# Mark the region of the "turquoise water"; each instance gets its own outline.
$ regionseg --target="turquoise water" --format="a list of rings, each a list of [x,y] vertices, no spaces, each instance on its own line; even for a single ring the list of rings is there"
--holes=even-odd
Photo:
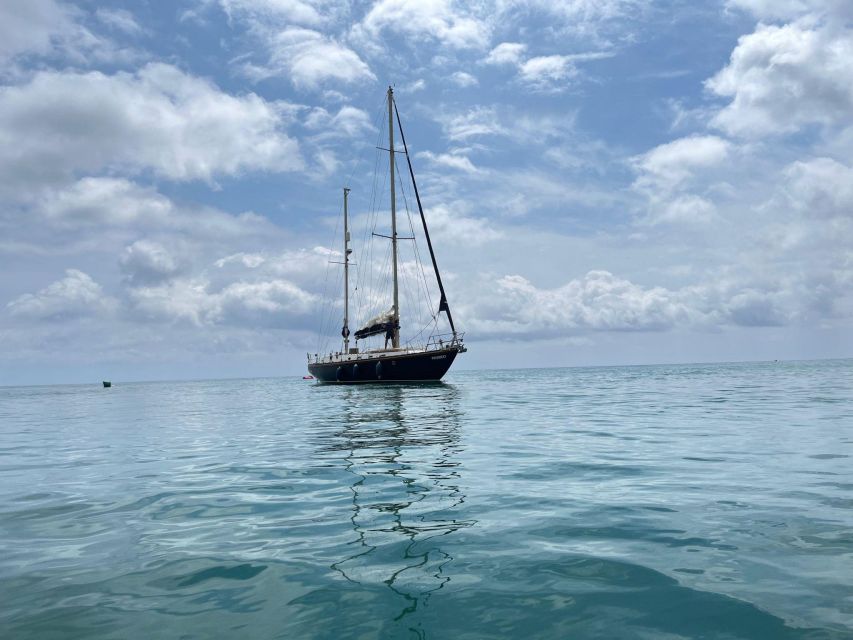
[[[324,387],[296,379],[271,379],[18,388],[0,388],[0,638],[15,638],[853,638],[853,361],[470,372],[452,372],[444,385],[412,387]]]

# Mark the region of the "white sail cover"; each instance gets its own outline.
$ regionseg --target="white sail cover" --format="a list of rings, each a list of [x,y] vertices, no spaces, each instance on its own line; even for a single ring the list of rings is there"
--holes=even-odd
[[[363,324],[359,332],[369,330],[373,327],[393,322],[394,316],[394,307],[392,306],[389,310],[380,314]]]

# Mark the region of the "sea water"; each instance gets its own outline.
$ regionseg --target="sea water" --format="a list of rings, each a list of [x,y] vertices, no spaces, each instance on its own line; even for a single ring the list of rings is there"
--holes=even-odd
[[[274,379],[33,387],[0,389],[0,637],[9,639],[98,638],[853,638],[853,360],[842,361],[453,372],[440,385],[341,387],[288,378]]]

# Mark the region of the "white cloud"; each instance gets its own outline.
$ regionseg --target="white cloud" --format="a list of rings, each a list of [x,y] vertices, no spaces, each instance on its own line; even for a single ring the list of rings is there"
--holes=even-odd
[[[810,283],[807,277],[780,277],[763,281],[723,273],[709,274],[713,279],[679,289],[641,285],[603,270],[597,270],[553,288],[541,288],[521,275],[508,275],[478,280],[457,305],[467,329],[482,338],[551,337],[591,332],[634,331],[666,331],[678,328],[703,331],[728,326],[755,327],[782,326],[807,318],[821,297],[809,292]]]
[[[315,5],[320,3],[309,2],[298,0],[219,0],[220,4],[225,12],[231,18],[251,19],[265,21],[281,21],[285,23],[293,23],[303,25],[316,26],[324,22],[323,16]]]
[[[42,196],[38,211],[57,226],[67,228],[142,224],[156,226],[168,225],[170,219],[174,214],[174,206],[170,200],[150,188],[141,187],[126,179],[102,177],[98,178],[84,178],[65,188],[49,191]]]
[[[662,223],[695,223],[706,224],[714,219],[716,212],[714,204],[707,199],[694,194],[677,195],[671,200],[663,200],[653,210],[647,221],[653,224]]]
[[[132,285],[155,283],[169,279],[180,273],[181,269],[177,259],[160,243],[144,239],[135,242],[126,248],[121,255],[119,262],[121,270],[126,276]]]
[[[143,314],[153,320],[173,322],[185,321],[197,326],[228,324],[252,326],[295,326],[296,318],[306,319],[309,314],[316,311],[319,300],[317,296],[284,279],[233,282],[220,289],[213,288],[210,281],[202,276],[169,280],[162,284],[134,287],[127,292],[133,311]]]
[[[467,316],[476,318],[472,331],[508,336],[517,335],[553,335],[583,329],[606,331],[647,330],[665,330],[678,323],[687,322],[694,313],[674,292],[660,287],[645,288],[605,271],[591,271],[585,276],[554,289],[540,289],[524,277],[517,275],[503,276],[490,285],[479,288],[482,292],[475,300],[473,309],[466,309]]]
[[[76,269],[67,269],[64,278],[49,285],[35,294],[25,294],[9,302],[6,307],[13,316],[37,320],[58,321],[87,316],[93,316],[110,313],[115,307],[115,302],[104,295],[102,288],[87,274]]]
[[[528,46],[520,43],[505,42],[495,47],[482,62],[493,65],[508,65],[514,67],[517,71],[519,80],[530,87],[540,91],[559,91],[566,88],[566,81],[577,78],[580,74],[576,63],[610,57],[614,54],[610,51],[597,51],[565,55],[555,54],[523,58]]]
[[[304,123],[307,128],[319,131],[319,135],[323,137],[344,137],[355,138],[364,136],[366,132],[374,131],[374,127],[369,115],[364,110],[348,105],[343,105],[335,115],[330,114],[327,110],[321,107],[314,108],[307,116]]]
[[[485,47],[488,42],[490,29],[486,21],[463,9],[467,5],[454,3],[450,0],[379,0],[371,8],[359,26],[373,37],[379,37],[383,29],[407,35],[417,39],[435,39],[447,46],[459,49]]]
[[[775,134],[793,133],[808,125],[829,125],[848,121],[853,108],[853,32],[846,28],[803,19],[794,23],[778,26],[760,24],[754,32],[740,38],[727,66],[706,82],[707,88],[719,96],[731,98],[731,102],[717,113],[711,124],[729,134],[751,138]]]
[[[692,176],[696,169],[704,169],[718,165],[726,159],[731,149],[730,143],[716,136],[690,136],[660,145],[645,154],[634,159],[635,166],[641,173],[635,186],[667,190],[671,190]]]
[[[100,63],[124,63],[137,62],[145,57],[143,53],[120,45],[110,39],[87,28],[84,24],[86,12],[70,3],[62,3],[55,0],[4,0],[0,5],[0,71],[9,71],[15,68],[3,69],[4,64],[22,57],[33,56],[51,57],[62,56],[66,61],[81,67],[87,67]],[[121,29],[118,24],[120,10],[112,13],[107,9],[103,14],[107,22],[111,16],[116,19],[108,27]],[[130,27],[128,20],[122,20],[123,26]]]
[[[823,157],[802,161],[797,161],[785,168],[784,175],[785,179],[782,186],[790,205],[809,218],[828,218],[844,216],[853,218],[853,167],[847,166],[830,158]]]
[[[261,254],[252,254],[243,252],[239,252],[225,257],[218,260],[214,263],[216,267],[221,268],[225,267],[230,264],[235,263],[239,264],[246,268],[253,269],[258,267],[265,263],[266,259]]]
[[[478,85],[479,83],[476,77],[468,73],[460,71],[457,71],[452,74],[450,78],[451,82],[462,88],[464,88]]]
[[[426,208],[425,214],[428,220],[430,232],[444,245],[479,246],[498,239],[504,234],[487,218],[472,212],[472,206],[460,201],[452,201],[447,203],[437,204]]]
[[[853,17],[853,6],[846,0],[727,0],[726,7],[731,10],[736,9],[745,10],[761,20],[787,20],[796,19],[811,14],[826,16]]]
[[[212,179],[218,175],[234,175],[248,170],[287,171],[300,169],[303,165],[297,142],[283,132],[284,116],[276,103],[267,102],[256,95],[233,96],[219,90],[214,84],[164,64],[150,64],[133,74],[121,72],[111,76],[98,72],[81,73],[49,71],[38,73],[28,84],[0,88],[0,181],[56,180],[81,172],[120,170],[135,172],[149,170],[170,180]]]
[[[397,88],[397,92],[408,93],[413,93],[424,90],[426,88],[427,84],[424,79],[420,78],[409,84]]]
[[[96,10],[95,15],[99,21],[109,28],[122,32],[127,35],[134,36],[142,34],[143,30],[132,13],[123,9],[110,9],[101,7]]]
[[[571,56],[559,55],[550,55],[548,56],[540,56],[531,58],[520,64],[519,71],[522,80],[532,86],[539,89],[545,89],[557,87],[566,80],[576,77],[578,73]]]
[[[520,43],[504,42],[493,48],[483,62],[488,64],[503,65],[503,64],[518,65],[521,63],[522,56],[525,52],[527,48],[526,44]]]
[[[477,173],[479,170],[473,164],[469,158],[463,155],[446,153],[436,154],[429,151],[425,151],[417,153],[417,157],[423,158],[436,165],[442,166],[462,171],[470,174]]]
[[[689,136],[663,144],[632,160],[632,164],[638,175],[632,187],[647,199],[647,215],[640,221],[645,224],[671,223],[707,224],[716,217],[716,207],[704,192],[712,182],[709,174],[713,174],[712,170],[721,166],[730,155],[732,146],[727,140],[714,136]],[[692,190],[697,188],[701,190],[698,194]]]
[[[466,141],[471,138],[495,135],[503,135],[506,131],[499,123],[496,110],[492,108],[482,107],[473,107],[464,113],[452,115],[439,115],[438,119],[449,139],[455,141]]]
[[[265,218],[249,212],[238,215],[231,215],[210,207],[179,205],[152,188],[141,186],[123,178],[92,177],[82,179],[67,187],[47,190],[31,203],[30,217],[34,218],[35,230],[44,231],[45,221],[49,229],[66,233],[66,239],[79,236],[97,238],[97,233],[108,233],[112,230],[120,230],[124,233],[165,233],[189,236],[199,242],[227,240],[231,242],[250,236],[261,237],[274,235],[275,229]]]
[[[609,45],[612,40],[630,40],[633,35],[631,29],[635,28],[638,21],[653,3],[648,0],[506,0],[499,4],[501,10],[498,17],[498,24],[512,24],[517,22],[530,20],[531,14],[546,22],[549,28],[561,36],[574,42],[584,42],[599,45]]]
[[[244,70],[256,80],[278,75],[288,77],[296,88],[314,90],[329,82],[355,83],[376,80],[374,74],[356,52],[336,40],[316,31],[303,28],[289,27],[284,29],[265,32],[263,38],[269,50],[269,61],[265,66],[247,65]]]
[[[48,53],[53,46],[52,42],[55,37],[72,29],[72,22],[66,11],[55,0],[5,0],[0,6],[0,60],[25,52]]]

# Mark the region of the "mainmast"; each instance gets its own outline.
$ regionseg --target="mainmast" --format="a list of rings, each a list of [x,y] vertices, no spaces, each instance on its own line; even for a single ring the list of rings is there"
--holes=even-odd
[[[350,331],[348,327],[348,308],[349,294],[348,279],[349,257],[351,250],[349,248],[350,234],[348,228],[348,198],[349,188],[343,187],[344,203],[344,303],[344,315],[342,333],[344,340],[344,353],[349,353],[349,339]]]
[[[390,177],[391,227],[393,283],[393,308],[394,312],[393,321],[394,325],[392,347],[399,348],[399,320],[400,316],[399,309],[398,272],[396,216],[395,177],[394,139],[393,118],[393,89],[389,86],[387,94],[388,104],[389,139]]]

